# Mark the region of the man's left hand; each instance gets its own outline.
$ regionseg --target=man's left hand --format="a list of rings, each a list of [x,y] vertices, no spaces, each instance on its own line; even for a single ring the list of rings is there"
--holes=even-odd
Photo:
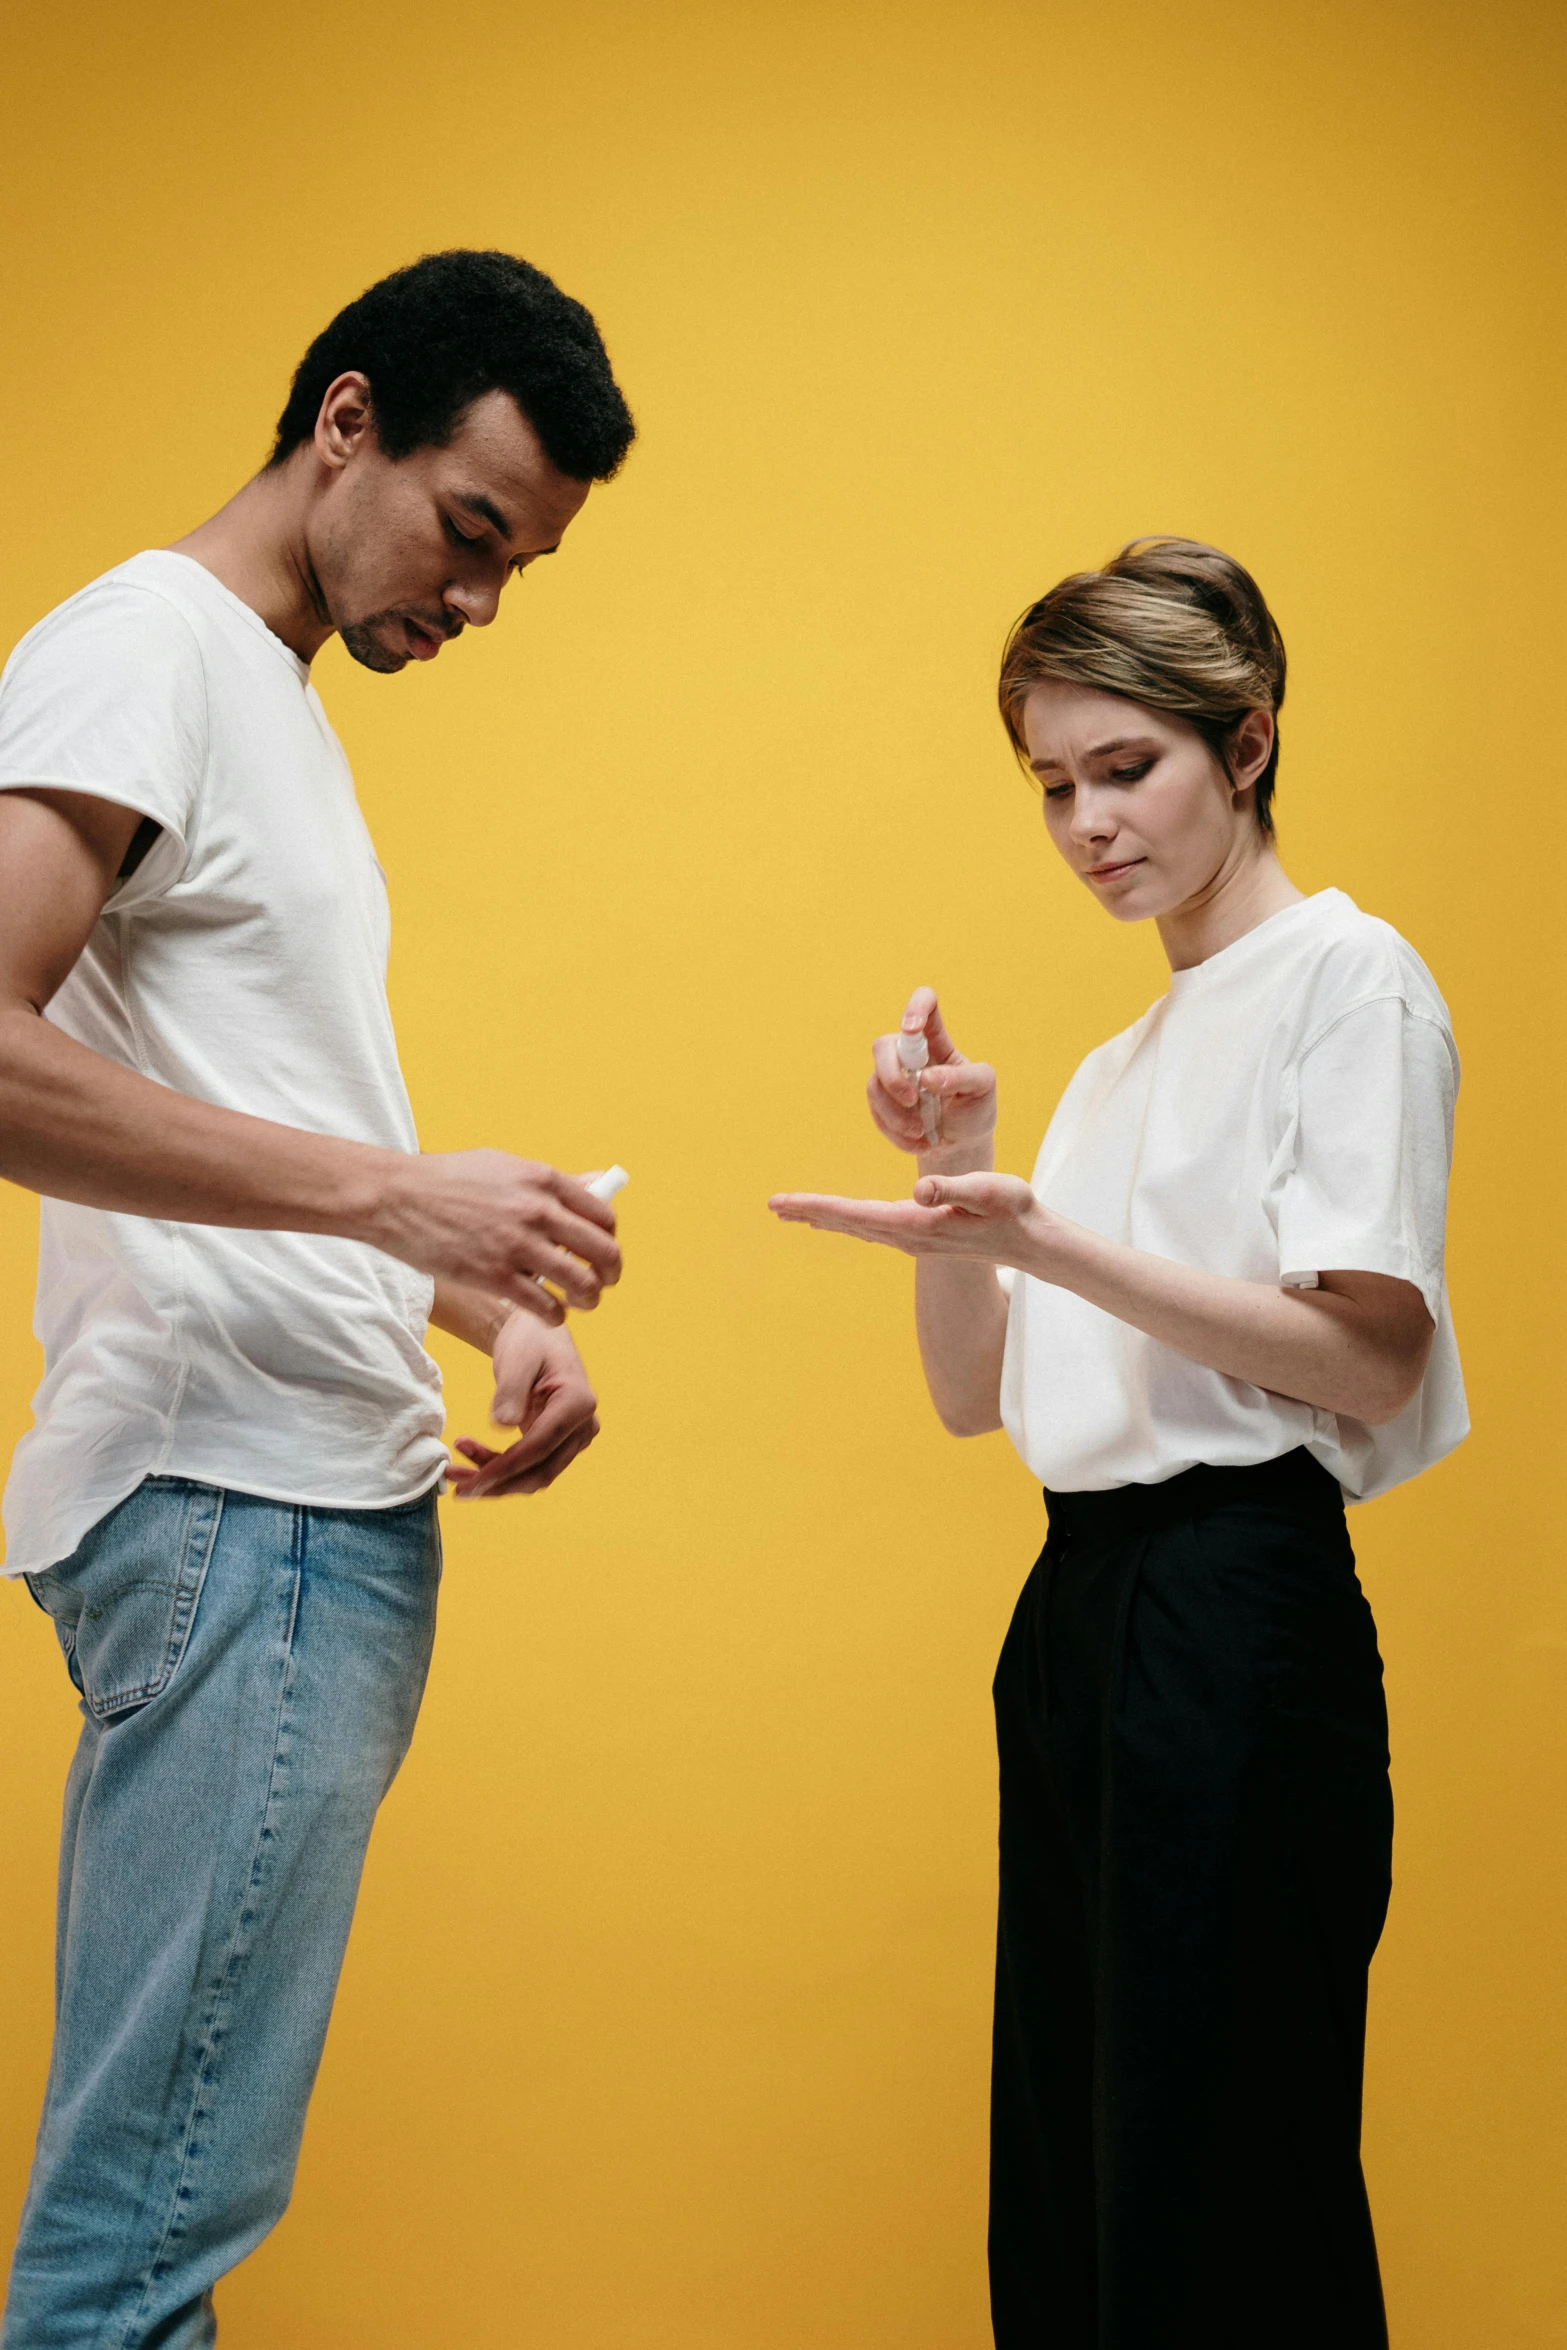
[[[502,1325],[492,1346],[496,1385],[491,1417],[498,1426],[518,1428],[518,1439],[502,1452],[466,1437],[459,1440],[448,1473],[449,1488],[461,1499],[537,1493],[549,1486],[598,1435],[597,1400],[572,1339],[564,1328],[551,1328],[529,1314],[514,1310]]]

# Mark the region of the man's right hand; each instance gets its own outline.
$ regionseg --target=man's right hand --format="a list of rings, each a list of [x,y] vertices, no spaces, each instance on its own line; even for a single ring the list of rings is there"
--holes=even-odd
[[[388,1192],[360,1237],[422,1271],[506,1298],[549,1323],[563,1320],[562,1303],[541,1283],[552,1283],[571,1307],[588,1311],[598,1304],[602,1289],[619,1281],[621,1268],[614,1211],[575,1177],[498,1150],[480,1149],[465,1152],[409,1156],[391,1176]]]
[[[422,1156],[296,1128],[185,1095],[81,1044],[42,1015],[81,954],[115,885],[138,813],[72,791],[43,789],[0,792],[0,1176],[50,1196],[113,1212],[233,1228],[332,1234],[372,1244],[418,1268],[518,1304],[551,1325],[563,1320],[562,1304],[538,1280],[554,1283],[571,1306],[590,1309],[621,1270],[613,1211],[571,1175],[494,1150]]]

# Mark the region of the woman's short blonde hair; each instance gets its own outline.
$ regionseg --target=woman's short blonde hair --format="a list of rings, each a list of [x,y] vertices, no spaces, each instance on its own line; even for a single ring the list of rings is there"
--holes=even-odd
[[[1100,570],[1071,575],[1031,606],[1012,627],[1003,656],[999,688],[1000,711],[1015,752],[1027,766],[1021,716],[1031,688],[1048,679],[1077,683],[1182,718],[1202,736],[1227,770],[1235,727],[1254,708],[1277,716],[1285,694],[1286,656],[1282,638],[1257,584],[1239,563],[1211,546],[1185,539],[1155,537],[1132,541]],[[1266,835],[1274,831],[1271,805],[1278,764],[1277,730],[1268,765],[1254,786],[1257,821]]]

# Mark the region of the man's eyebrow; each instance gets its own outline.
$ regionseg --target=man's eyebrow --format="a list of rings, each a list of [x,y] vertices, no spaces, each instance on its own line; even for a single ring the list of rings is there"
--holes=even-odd
[[[482,493],[460,493],[455,493],[454,502],[495,529],[503,539],[510,540],[511,528],[505,516],[489,497]]]
[[[1083,755],[1090,759],[1107,756],[1132,746],[1136,739],[1122,737],[1110,739],[1090,747]],[[1041,772],[1047,769],[1060,769],[1064,772],[1063,763],[1049,758],[1041,758],[1029,762],[1034,772]]]

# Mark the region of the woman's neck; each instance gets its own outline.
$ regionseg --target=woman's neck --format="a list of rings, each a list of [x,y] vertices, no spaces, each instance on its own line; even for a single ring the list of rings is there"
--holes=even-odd
[[[1232,861],[1227,859],[1204,889],[1156,922],[1172,971],[1186,970],[1207,960],[1286,907],[1301,901],[1304,895],[1287,876],[1270,842],[1262,841]]]

